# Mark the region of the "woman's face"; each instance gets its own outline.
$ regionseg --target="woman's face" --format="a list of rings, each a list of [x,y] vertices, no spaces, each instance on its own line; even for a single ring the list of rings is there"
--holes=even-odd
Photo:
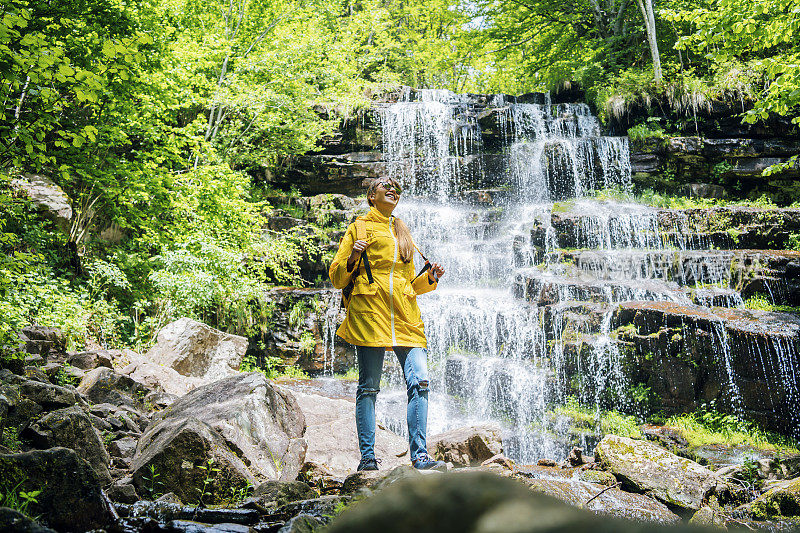
[[[381,180],[378,184],[370,197],[374,206],[381,212],[391,212],[396,206],[400,198],[400,187],[387,180]]]

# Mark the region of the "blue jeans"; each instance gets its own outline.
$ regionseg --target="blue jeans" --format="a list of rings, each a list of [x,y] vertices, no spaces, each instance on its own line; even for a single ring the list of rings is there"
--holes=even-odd
[[[403,370],[408,395],[407,420],[409,437],[410,455],[412,461],[423,453],[427,453],[426,436],[427,427],[428,393],[427,351],[422,348],[394,347],[393,349]],[[374,450],[376,421],[375,410],[376,396],[379,391],[385,348],[356,346],[359,372],[359,377],[356,398],[356,421],[360,451],[363,459],[376,457]]]

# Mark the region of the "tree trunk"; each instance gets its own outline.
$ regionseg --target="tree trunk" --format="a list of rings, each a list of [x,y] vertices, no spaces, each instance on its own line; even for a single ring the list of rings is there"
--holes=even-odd
[[[636,0],[643,15],[650,50],[653,61],[655,82],[660,85],[663,77],[661,68],[660,57],[656,36],[656,31],[652,0]]]

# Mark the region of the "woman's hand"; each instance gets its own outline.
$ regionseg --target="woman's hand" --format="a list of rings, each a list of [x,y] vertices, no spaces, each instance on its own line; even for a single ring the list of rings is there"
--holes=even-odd
[[[347,262],[347,270],[351,271],[362,252],[364,252],[367,248],[371,244],[364,240],[356,240],[353,245],[353,248]]]
[[[445,274],[445,269],[437,263],[432,263],[431,267],[428,271],[428,277],[431,282],[438,282],[439,278],[440,278]]]

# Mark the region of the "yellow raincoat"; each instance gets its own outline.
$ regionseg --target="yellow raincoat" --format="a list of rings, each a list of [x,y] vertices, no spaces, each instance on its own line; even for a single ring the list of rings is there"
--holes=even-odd
[[[366,223],[367,242],[372,244],[366,250],[374,280],[371,285],[368,281],[362,260],[356,279],[345,319],[337,331],[337,335],[353,345],[389,348],[395,346],[425,348],[427,344],[416,296],[434,290],[438,283],[430,283],[426,272],[411,283],[416,274],[413,260],[407,264],[401,261],[392,218],[382,215],[375,207],[371,207],[369,213],[363,217]],[[341,242],[337,253],[329,269],[329,276],[335,288],[343,289],[355,273],[347,271],[347,262],[356,239],[356,225],[351,224]]]

